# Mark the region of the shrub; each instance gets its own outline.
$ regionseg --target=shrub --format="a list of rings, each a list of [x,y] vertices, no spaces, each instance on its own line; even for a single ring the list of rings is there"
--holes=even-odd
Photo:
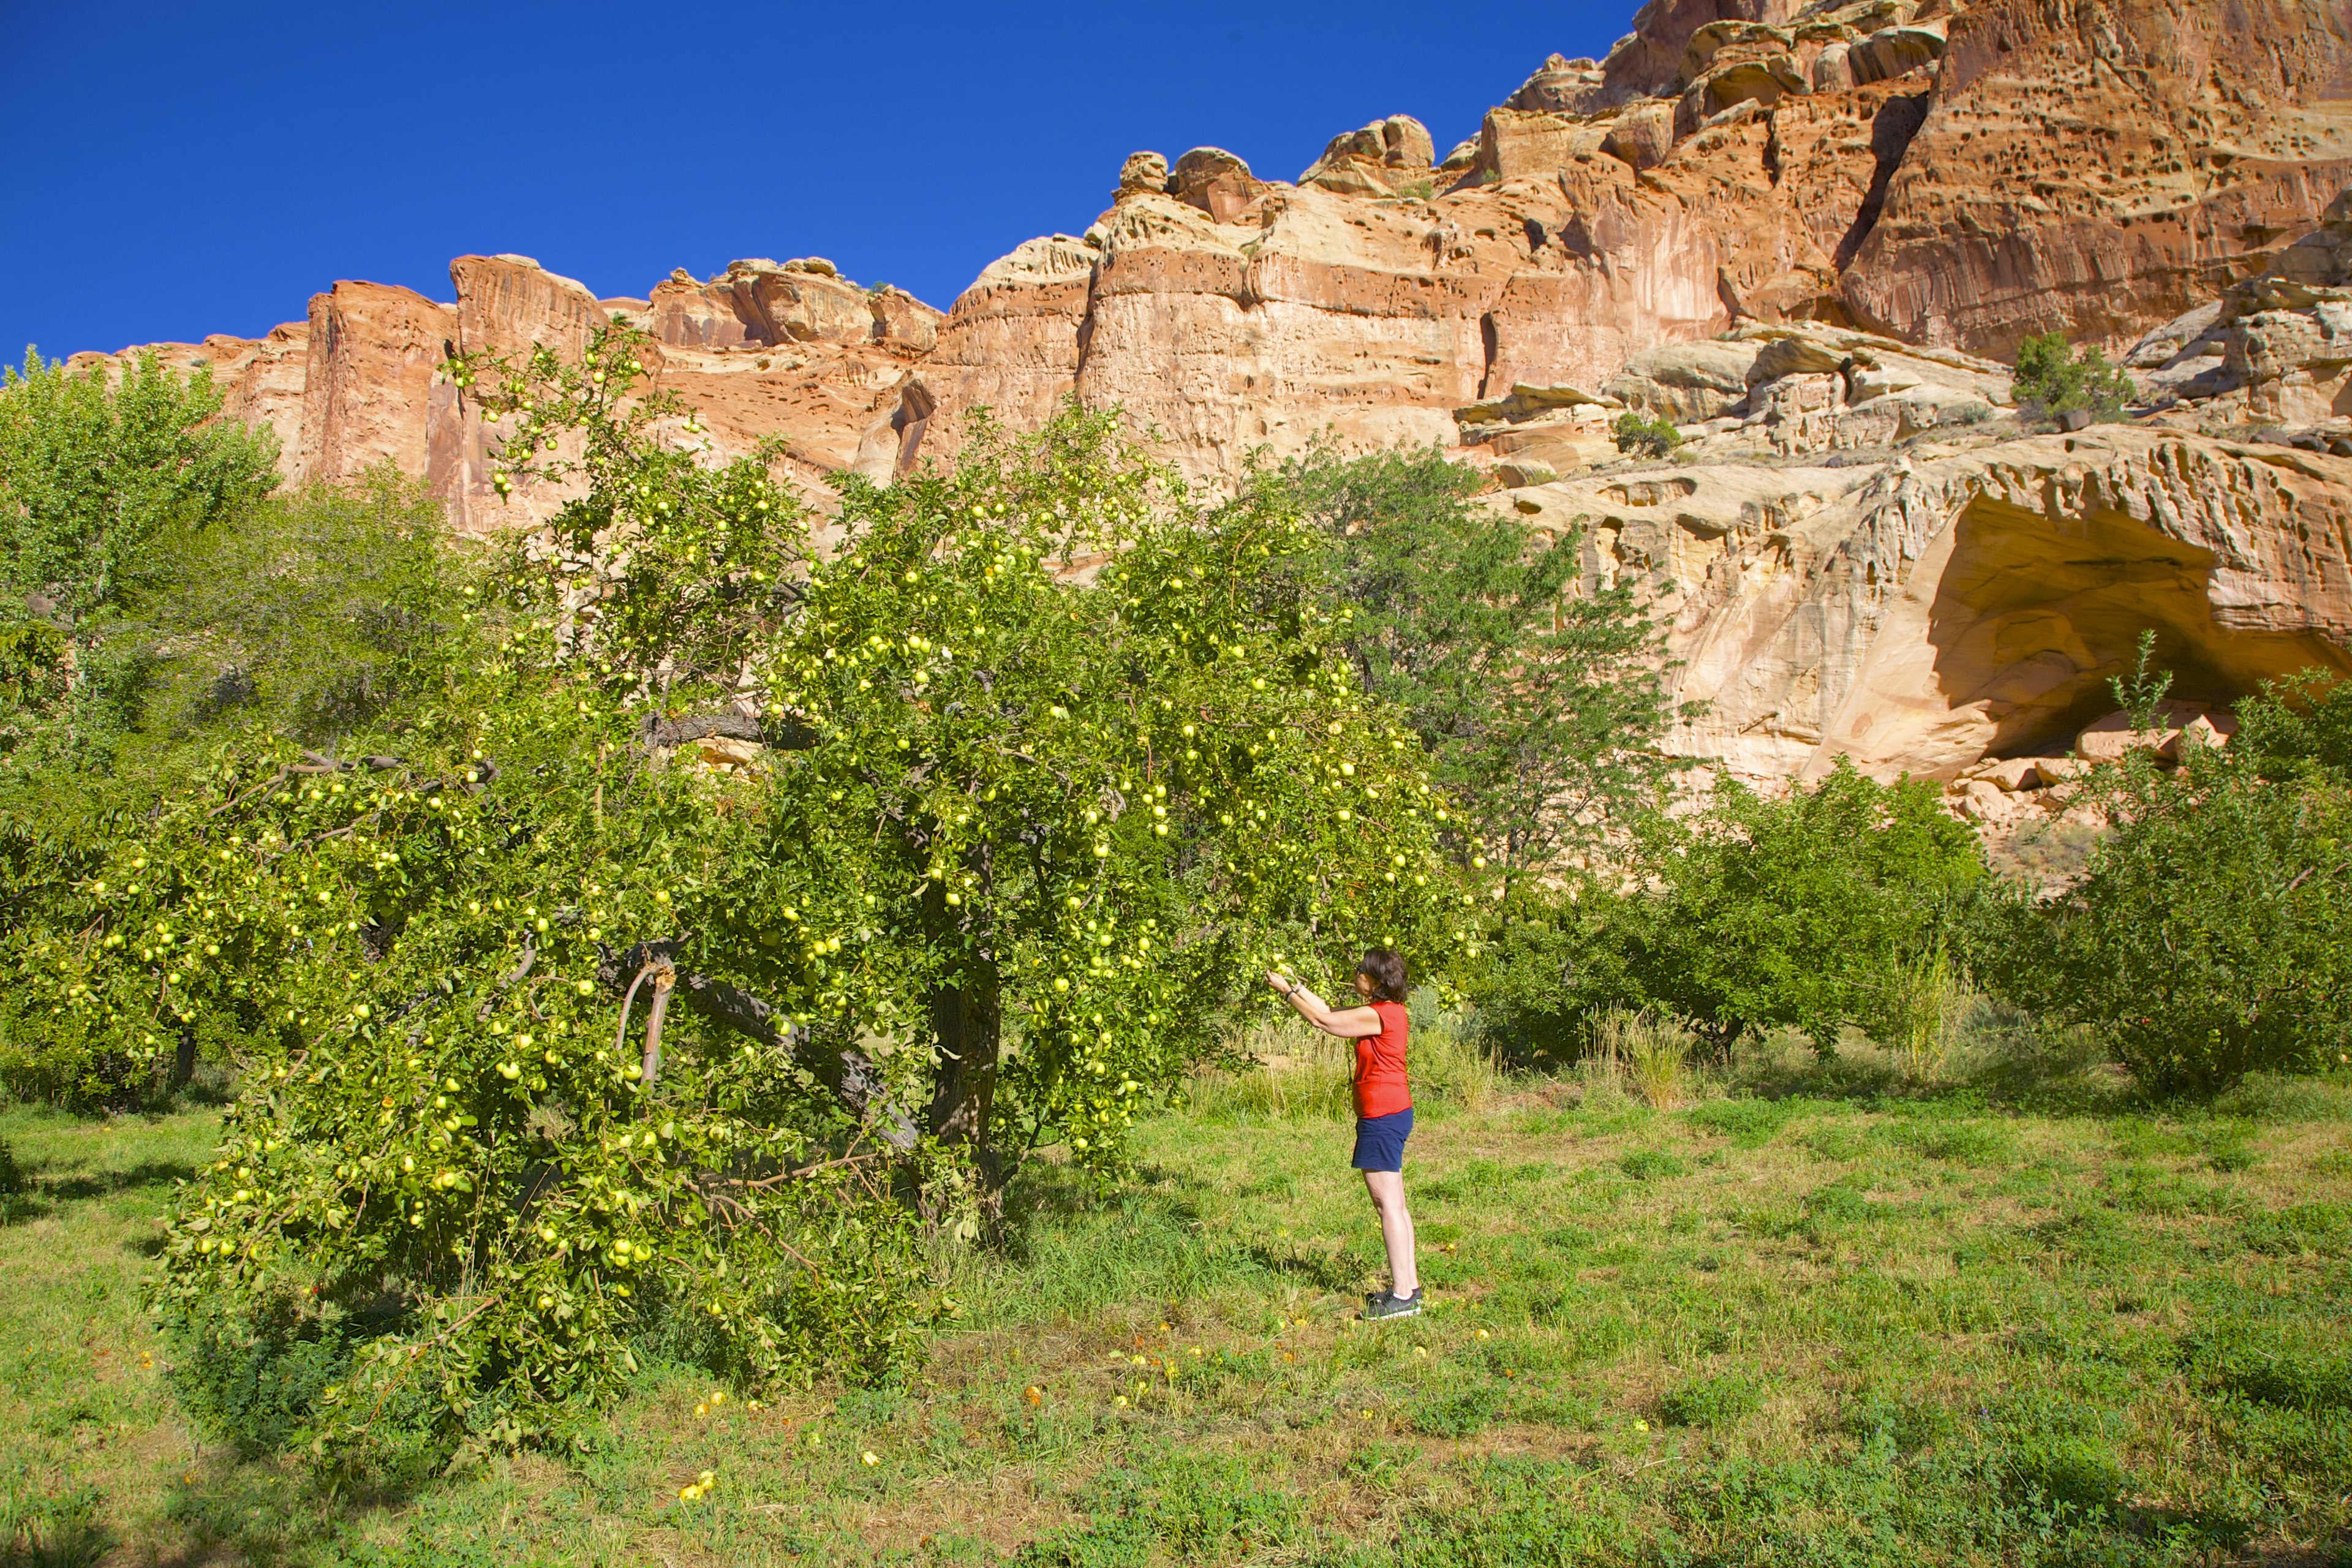
[[[1484,951],[1464,982],[1482,1037],[1496,1054],[1518,1062],[1570,1063],[1594,1047],[1594,1015],[1639,992],[1626,973],[1625,947],[1636,925],[1635,900],[1588,878],[1565,893],[1521,885],[1500,903],[1486,928]]]
[[[2113,1057],[2154,1092],[2212,1095],[2253,1071],[2311,1071],[2336,1064],[2352,1046],[2352,795],[2339,785],[2265,779],[2248,759],[2197,747],[2174,774],[2138,756],[2103,772],[2098,785],[2114,827],[2093,849],[2084,877],[2069,890],[2038,906],[1992,906],[1999,939],[1982,943],[1997,983],[2022,1005],[2092,1027]]]
[[[1612,428],[1612,438],[1620,452],[1628,455],[1664,458],[1677,450],[1684,441],[1676,426],[1662,416],[1649,417],[1630,410],[1619,416]]]
[[[1803,1029],[1825,1054],[1849,1021],[1885,1039],[1903,1026],[1905,989],[1897,977],[1929,953],[1986,871],[1975,833],[1943,812],[1935,786],[1919,783],[1875,784],[1842,761],[1820,784],[1773,801],[1729,780],[1718,784],[1706,809],[1692,820],[1657,818],[1646,825],[1633,864],[1648,894],[1619,900],[1612,912],[1620,928],[1601,948],[1635,994],[1689,1021],[1722,1050],[1750,1029],[1780,1026]]]
[[[2352,784],[2352,683],[2335,671],[2312,668],[2279,680],[2265,682],[2258,693],[2237,705],[2241,731],[2229,748],[2263,776],[2341,784]]]
[[[2096,347],[2087,346],[2078,352],[2071,351],[2063,334],[2053,332],[2025,339],[2019,347],[2012,393],[2021,405],[2048,417],[2080,410],[2103,417],[2118,412],[2134,395],[2133,386],[2122,370],[2109,364]]]

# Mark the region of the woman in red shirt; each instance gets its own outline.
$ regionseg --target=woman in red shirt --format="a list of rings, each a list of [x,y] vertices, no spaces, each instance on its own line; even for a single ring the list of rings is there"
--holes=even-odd
[[[1268,972],[1267,980],[1307,1022],[1328,1035],[1355,1041],[1354,1098],[1358,1117],[1353,1166],[1360,1171],[1380,1219],[1391,1270],[1391,1289],[1367,1298],[1367,1319],[1416,1316],[1422,1308],[1412,1223],[1402,1182],[1402,1152],[1413,1122],[1405,1064],[1409,1029],[1406,970],[1401,955],[1389,948],[1368,951],[1350,978],[1365,1005],[1335,1010],[1302,984],[1279,973]]]

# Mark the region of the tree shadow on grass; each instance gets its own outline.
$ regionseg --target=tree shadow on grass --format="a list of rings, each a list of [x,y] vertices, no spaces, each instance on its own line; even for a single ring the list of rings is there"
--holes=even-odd
[[[1206,1188],[1197,1176],[1152,1165],[1139,1166],[1127,1180],[1106,1185],[1081,1169],[1034,1159],[1024,1164],[1002,1194],[1001,1217],[992,1239],[998,1249],[1013,1261],[1025,1261],[1032,1233],[1058,1222],[1089,1215],[1135,1214],[1149,1211],[1152,1216],[1195,1229],[1204,1222],[1204,1212],[1193,1195]]]
[[[178,1161],[149,1161],[125,1169],[79,1173],[68,1176],[44,1176],[37,1166],[29,1172],[21,1190],[0,1195],[0,1228],[48,1215],[60,1205],[89,1201],[122,1192],[192,1180],[195,1173],[194,1165]]]
[[[96,1523],[72,1523],[54,1531],[38,1531],[0,1546],[0,1568],[96,1568],[116,1546],[112,1532]]]
[[[2109,1065],[2097,1043],[2079,1029],[2057,1029],[1996,1003],[1981,1001],[1971,1012],[1939,1070],[1924,1079],[1907,1075],[1898,1058],[1850,1031],[1839,1051],[1825,1056],[1778,1036],[1734,1065],[1728,1076],[1733,1092],[1768,1100],[1797,1099],[1844,1101],[1862,1110],[1935,1110],[1979,1113],[1990,1109],[2058,1118],[2111,1116],[2147,1107],[2147,1097],[2127,1074]]]
[[[196,1173],[194,1165],[183,1161],[146,1161],[123,1169],[100,1171],[65,1177],[41,1177],[37,1173],[33,1183],[41,1194],[58,1203],[85,1201],[136,1188],[193,1180]]]
[[[267,1568],[343,1558],[334,1548],[346,1538],[361,1514],[374,1505],[397,1508],[410,1500],[416,1488],[392,1493],[329,1493],[286,1461],[251,1458],[212,1470],[196,1482],[174,1488],[166,1503],[163,1514],[177,1540],[156,1559],[162,1564],[207,1564],[228,1559]]]
[[[0,1568],[88,1568],[103,1561],[117,1544],[112,1533],[99,1518],[101,1498],[95,1489],[84,1486],[61,1494],[28,1495],[12,1489],[0,1495]]]
[[[0,1543],[0,1568],[93,1568],[107,1558],[116,1543],[110,1531],[100,1525],[84,1521],[69,1522],[55,1528],[37,1528],[14,1540]]]
[[[1262,1244],[1252,1244],[1242,1249],[1258,1269],[1281,1281],[1308,1285],[1322,1292],[1349,1292],[1358,1289],[1366,1276],[1368,1264],[1349,1247],[1329,1254],[1292,1248],[1282,1251]]]

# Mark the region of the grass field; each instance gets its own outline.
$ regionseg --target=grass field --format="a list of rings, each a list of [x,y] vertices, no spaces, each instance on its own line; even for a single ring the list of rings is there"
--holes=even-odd
[[[2263,1081],[2207,1110],[2152,1112],[2094,1073],[2043,1079],[2023,1092],[1904,1091],[1865,1056],[1823,1068],[1794,1051],[1758,1060],[1686,1110],[1652,1110],[1607,1076],[1458,1080],[1423,1110],[1408,1169],[1433,1310],[1419,1321],[1367,1326],[1353,1316],[1378,1268],[1377,1237],[1318,1070],[1216,1081],[1142,1131],[1136,1184],[1099,1200],[1040,1169],[1022,1184],[1005,1250],[941,1260],[963,1314],[907,1389],[821,1389],[760,1406],[688,1367],[656,1364],[583,1456],[527,1456],[399,1498],[324,1496],[280,1462],[236,1458],[180,1418],[139,1295],[170,1183],[201,1158],[215,1124],[209,1110],[98,1123],[16,1108],[0,1124],[36,1182],[0,1230],[0,1560],[16,1563],[1284,1563],[1347,1564],[2352,1562],[2352,1082]]]

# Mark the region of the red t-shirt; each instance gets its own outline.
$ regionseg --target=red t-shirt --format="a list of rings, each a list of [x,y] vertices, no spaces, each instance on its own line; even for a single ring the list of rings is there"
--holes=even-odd
[[[1353,1088],[1358,1117],[1366,1119],[1389,1115],[1412,1108],[1406,1068],[1409,1016],[1406,1006],[1393,1002],[1381,1001],[1371,1004],[1383,1026],[1378,1036],[1358,1037],[1355,1042],[1356,1063]]]

